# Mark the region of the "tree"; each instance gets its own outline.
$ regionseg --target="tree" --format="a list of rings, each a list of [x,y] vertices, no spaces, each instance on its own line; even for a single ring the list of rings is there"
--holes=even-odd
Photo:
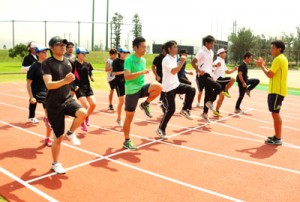
[[[135,14],[132,21],[134,25],[133,26],[133,31],[132,29],[133,35],[134,38],[141,36],[142,36],[142,22],[141,22],[139,17],[138,14]]]
[[[239,30],[237,34],[235,33],[231,33],[231,35],[229,37],[229,42],[231,42],[230,49],[229,49],[231,57],[235,62],[240,62],[243,60],[243,56],[245,52],[250,51],[250,49],[254,47],[254,41],[255,37],[250,29],[243,28]]]
[[[113,40],[113,47],[118,48],[120,47],[121,35],[121,27],[123,24],[123,16],[120,14],[119,13],[115,13],[113,17],[112,18],[112,28],[114,37]]]
[[[23,44],[18,44],[13,48],[9,49],[9,57],[14,58],[18,56],[20,56],[22,58],[26,55],[28,54],[27,45]]]

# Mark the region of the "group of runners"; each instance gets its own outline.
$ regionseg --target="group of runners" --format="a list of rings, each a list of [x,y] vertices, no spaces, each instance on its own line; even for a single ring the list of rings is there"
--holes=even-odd
[[[74,44],[55,35],[49,42],[49,47],[40,46],[33,42],[28,45],[29,54],[24,59],[22,70],[28,71],[27,76],[27,86],[29,97],[29,122],[38,123],[34,113],[37,102],[41,102],[45,110],[44,120],[47,128],[45,144],[52,147],[52,155],[53,161],[51,167],[56,173],[61,174],[67,172],[59,161],[60,149],[64,134],[73,144],[79,146],[81,143],[74,131],[79,127],[87,133],[90,122],[89,118],[96,106],[96,100],[89,81],[94,81],[92,65],[84,60],[89,52],[84,48],[76,47],[76,58],[73,54]],[[109,57],[106,62],[107,81],[110,87],[109,98],[109,110],[114,110],[113,103],[114,88],[116,90],[118,98],[117,116],[116,123],[123,128],[124,136],[123,148],[134,150],[139,149],[130,138],[131,125],[137,107],[144,111],[147,117],[153,117],[150,108],[150,103],[158,97],[163,111],[163,115],[155,132],[162,139],[167,139],[166,128],[176,109],[176,95],[180,95],[183,105],[180,114],[190,120],[195,118],[191,115],[192,105],[196,91],[186,74],[194,74],[190,71],[186,71],[187,50],[179,50],[176,41],[168,41],[162,45],[162,52],[153,61],[152,69],[156,80],[150,83],[145,83],[145,75],[151,73],[146,67],[145,55],[147,48],[146,40],[142,37],[136,37],[131,44],[135,53],[131,53],[125,48],[113,49],[109,50]],[[249,52],[245,53],[242,64],[229,70],[224,62],[228,51],[223,48],[217,50],[217,58],[214,62],[214,54],[213,49],[215,38],[209,35],[203,38],[203,46],[191,61],[192,66],[196,72],[195,78],[199,92],[197,106],[199,106],[203,89],[205,93],[204,97],[203,112],[200,116],[207,122],[211,122],[208,116],[208,111],[211,110],[215,116],[222,116],[220,109],[225,96],[231,98],[229,91],[236,80],[225,75],[238,71],[236,79],[239,90],[239,96],[234,109],[235,113],[243,113],[240,106],[245,94],[250,96],[252,91],[259,83],[259,79],[248,79],[248,66],[254,56]],[[281,118],[279,114],[282,102],[287,93],[287,78],[288,62],[283,53],[286,45],[281,41],[274,41],[271,45],[271,53],[274,58],[270,70],[266,66],[266,61],[260,57],[254,61],[270,79],[268,101],[268,105],[274,121],[275,135],[267,138],[265,144],[281,145]],[[74,117],[72,124],[65,134],[65,115]],[[125,120],[121,120],[124,103],[125,105]],[[218,95],[217,108],[213,107]],[[52,131],[54,135],[53,142],[50,137]],[[47,58],[47,51],[50,51],[51,56]],[[138,105],[140,98],[144,99]]]

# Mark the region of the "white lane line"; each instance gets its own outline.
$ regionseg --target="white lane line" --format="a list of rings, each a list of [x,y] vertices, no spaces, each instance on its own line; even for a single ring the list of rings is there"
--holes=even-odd
[[[0,168],[0,172],[1,172],[14,180],[18,182],[32,191],[45,199],[52,202],[57,202],[59,201],[50,196],[33,186],[19,178],[10,172],[5,169],[1,167]]]

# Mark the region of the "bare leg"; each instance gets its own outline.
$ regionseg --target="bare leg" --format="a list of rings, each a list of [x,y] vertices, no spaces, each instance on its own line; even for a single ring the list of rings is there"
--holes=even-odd
[[[75,114],[75,117],[72,124],[70,128],[70,131],[74,132],[83,122],[87,116],[87,111],[83,108],[81,108],[77,110]]]
[[[220,111],[219,110],[222,104],[224,99],[224,95],[221,93],[219,94],[219,98],[217,102],[216,111]]]
[[[90,96],[86,98],[88,103],[89,103],[89,107],[87,109],[87,116],[90,116],[93,112],[96,107],[96,99],[94,95],[93,95],[91,96]]]
[[[62,134],[59,138],[54,138],[54,140],[52,144],[51,150],[52,154],[53,162],[58,162],[58,158],[60,153],[60,148],[63,136]]]
[[[135,112],[131,112],[125,111],[126,116],[125,119],[123,128],[124,134],[125,139],[129,139],[130,137],[130,131],[131,123],[133,119]]]
[[[120,98],[119,96],[119,101],[118,105],[117,112],[118,115],[117,120],[121,120],[121,118],[122,108],[124,104],[124,99],[125,101],[124,97],[126,96],[121,96]]]
[[[231,78],[230,82],[226,85],[225,91],[227,91],[228,93],[228,91],[232,86],[234,84],[235,80],[234,78]]]
[[[113,95],[114,91],[114,89],[111,89],[109,95],[109,104],[112,104]]]
[[[146,101],[149,103],[157,97],[159,96],[162,90],[162,88],[161,84],[157,82],[153,82],[150,86],[148,90],[149,95]]]
[[[198,93],[198,98],[197,99],[198,103],[200,103],[202,95],[202,91]]]
[[[282,125],[282,121],[281,117],[279,113],[272,113],[273,120],[274,124],[275,135],[277,139],[281,139]]]

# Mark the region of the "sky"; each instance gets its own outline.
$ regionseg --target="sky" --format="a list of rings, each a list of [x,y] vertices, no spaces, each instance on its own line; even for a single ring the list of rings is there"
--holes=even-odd
[[[258,0],[244,1],[231,0],[226,1],[222,0],[207,1],[195,0],[128,0],[124,1],[118,0],[109,0],[109,20],[111,20],[114,13],[118,12],[124,17],[123,21],[121,41],[122,46],[130,45],[132,40],[131,25],[134,14],[138,14],[141,20],[143,28],[143,35],[146,39],[148,44],[156,43],[160,44],[168,40],[176,40],[179,44],[184,45],[201,46],[201,39],[207,35],[213,35],[216,39],[227,41],[227,38],[233,30],[233,22],[236,21],[236,29],[237,31],[243,27],[252,30],[255,35],[259,35],[263,34],[267,37],[281,37],[283,33],[290,34],[296,34],[296,27],[300,25],[298,7],[294,1],[290,0],[281,1],[277,0],[269,1]],[[80,1],[68,0],[0,0],[1,5],[0,10],[0,49],[5,45],[10,49],[12,45],[12,23],[3,21],[19,20],[26,21],[55,21],[92,22],[92,4],[93,0],[84,0]],[[87,23],[80,23],[80,33],[78,33],[78,23],[57,23],[51,22],[47,23],[47,35],[45,38],[45,27],[44,23],[40,22],[31,23],[27,22],[15,22],[15,44],[22,43],[27,43],[33,40],[45,45],[49,40],[53,36],[59,35],[77,43],[81,46],[91,49],[91,24]],[[94,44],[105,47],[105,38],[106,6],[107,0],[94,0],[95,4],[95,32]]]

